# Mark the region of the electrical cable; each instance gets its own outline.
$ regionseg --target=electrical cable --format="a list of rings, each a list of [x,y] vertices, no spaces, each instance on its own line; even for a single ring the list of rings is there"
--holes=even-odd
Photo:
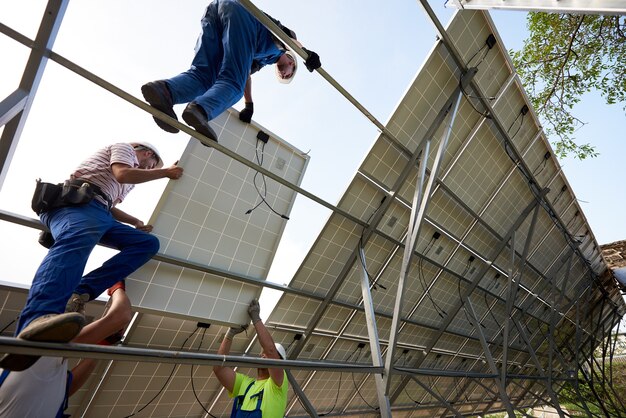
[[[403,388],[405,393],[409,399],[417,405],[421,405],[421,402],[416,400],[411,397],[406,388],[407,385],[405,384]],[[408,366],[406,364],[407,359],[406,358],[406,354],[408,353],[408,349],[402,353],[402,357],[404,358],[403,363],[403,367],[404,367]]]
[[[16,322],[20,315],[18,314],[13,320],[8,323],[5,327],[0,330],[0,334],[1,334],[14,323]]]
[[[319,413],[318,416],[324,416],[330,414],[334,409],[337,403],[339,395],[341,384],[342,376],[342,372],[340,372],[339,380],[337,386],[337,391],[335,399],[333,405],[329,411],[323,413]],[[357,348],[343,361],[348,362],[353,355],[361,348],[357,344]]]
[[[365,250],[364,237],[365,230],[365,226],[363,226],[359,240],[359,246],[362,251],[358,251],[359,259],[366,275],[368,279],[369,285],[372,290],[377,290],[377,287],[387,290],[385,286],[380,283],[378,283],[372,277],[367,269],[365,261],[363,258],[362,254]],[[386,199],[387,196],[384,196],[381,200],[377,208],[373,211],[365,222],[366,225],[369,225],[369,223],[372,218],[378,211]]]
[[[520,111],[507,130],[507,132],[509,135],[510,139],[513,139],[519,132],[523,123],[524,118],[525,114],[521,111]],[[519,119],[521,115],[521,119],[519,124],[515,133],[511,135],[510,132],[515,122]]]
[[[194,380],[194,374],[193,372],[194,368],[194,364],[191,364],[190,371],[190,377],[192,389],[195,398],[198,403],[202,408],[206,414],[213,418],[218,418],[212,414],[208,411],[200,400],[195,389]],[[200,351],[201,346],[207,330],[209,328],[204,328],[203,331],[198,347],[196,351]]]
[[[489,113],[488,111],[482,112],[478,109],[470,99],[474,98],[475,99],[483,99],[483,98],[484,97],[475,96],[468,94],[465,90],[463,86],[463,82],[462,81],[463,75],[461,75],[459,79],[459,87],[461,91],[466,98],[468,102],[474,110],[477,113],[483,117],[487,119],[491,119],[492,117]],[[484,99],[491,100],[496,99],[493,97],[486,97]]]
[[[154,397],[147,402],[143,407],[136,411],[124,417],[125,418],[129,418],[134,416],[139,413],[152,403],[163,391],[171,379],[176,369],[180,365],[174,364],[171,372],[164,384]],[[192,333],[187,337],[181,346],[179,350],[182,350],[187,342],[196,332],[201,327],[196,327]]]
[[[448,313],[440,307],[435,301],[429,291],[423,271],[423,257],[418,257],[418,279],[421,285],[423,291],[428,299],[429,299],[438,315],[443,319]],[[435,241],[440,236],[435,233],[431,239],[422,252],[422,256],[426,256],[431,249]]]
[[[488,44],[485,43],[482,47],[477,50],[467,62],[466,66],[469,67],[471,62],[480,52],[486,48],[488,48]],[[478,62],[474,67],[477,67],[482,63],[489,51],[489,49],[486,49],[483,55]]]
[[[264,174],[261,174],[262,182],[262,192],[257,184],[257,179],[259,174],[258,170],[253,177],[253,185],[259,196],[261,200],[250,209],[245,212],[246,215],[250,214],[257,208],[262,204],[264,204],[275,214],[283,219],[289,220],[289,217],[276,211],[266,200],[267,196],[267,184],[266,179]],[[264,150],[266,142],[262,140],[257,137],[256,145],[255,150],[255,155],[256,161],[259,166],[263,166],[264,156]],[[260,157],[259,154],[259,142],[263,143],[262,144]]]
[[[457,283],[458,294],[466,319],[470,325],[474,325],[465,306],[465,302],[461,290],[461,279],[459,279]],[[461,274],[462,277],[469,271],[471,264],[475,258],[472,256],[470,256],[467,262],[464,270]],[[479,321],[477,323],[485,329],[487,327]]]
[[[364,403],[373,410],[377,410],[381,409],[379,407],[375,407],[369,404],[364,398],[361,394],[357,384],[356,383],[354,377],[354,373],[352,373],[352,380],[357,393]],[[355,363],[357,362],[360,356],[363,347],[358,347],[358,353],[359,353],[356,359],[355,358]]]

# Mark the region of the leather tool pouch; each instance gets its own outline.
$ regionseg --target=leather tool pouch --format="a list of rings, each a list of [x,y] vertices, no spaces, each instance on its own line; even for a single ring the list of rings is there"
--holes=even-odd
[[[61,194],[62,189],[62,185],[43,182],[38,178],[36,185],[31,204],[31,207],[36,214],[39,215],[52,209],[53,209]]]
[[[93,186],[86,182],[67,180],[61,184],[55,184],[42,182],[39,178],[36,183],[35,191],[31,203],[31,207],[37,215],[58,208],[66,206],[77,206],[89,203],[94,197],[96,193]]]

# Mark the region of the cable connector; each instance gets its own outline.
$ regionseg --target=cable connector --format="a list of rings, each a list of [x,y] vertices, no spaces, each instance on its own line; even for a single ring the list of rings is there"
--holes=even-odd
[[[529,111],[529,107],[525,104],[524,104],[521,109],[520,112],[524,117]]]
[[[260,129],[256,136],[257,139],[267,144],[269,140],[269,135],[265,132],[261,130]]]

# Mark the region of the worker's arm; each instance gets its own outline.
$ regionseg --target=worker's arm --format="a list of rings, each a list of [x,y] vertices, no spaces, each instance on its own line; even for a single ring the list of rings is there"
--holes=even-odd
[[[151,232],[154,226],[144,224],[142,221],[116,207],[111,207],[111,214],[113,218],[120,222],[132,225],[136,228],[145,232]]]
[[[245,106],[242,110],[239,115],[240,120],[246,123],[250,123],[253,115],[254,107],[252,97],[252,86],[251,88],[252,80],[250,74],[247,79],[246,84],[244,90],[244,94]]]
[[[248,309],[248,312],[251,318],[256,331],[258,340],[267,358],[276,359],[280,359],[280,356],[276,348],[274,341],[266,327],[264,325],[260,318],[260,306],[255,298],[251,303]],[[282,386],[284,378],[284,370],[281,368],[268,368],[269,373],[271,378],[278,387]]]
[[[71,396],[81,388],[90,376],[95,368],[97,361],[93,359],[81,359],[79,363],[72,369],[72,381],[68,392],[68,396]]]
[[[183,169],[175,164],[167,168],[144,169],[140,168],[135,168],[123,163],[113,163],[111,166],[113,174],[116,179],[119,183],[133,184],[137,184],[159,179],[163,178],[178,179],[182,176]]]
[[[252,95],[252,85],[251,87],[252,82],[251,75],[248,75],[248,76],[244,90],[244,99],[246,103],[251,103],[253,102]]]
[[[224,366],[214,366],[213,369],[214,374],[222,385],[228,392],[232,393],[234,387],[236,375],[234,369]],[[222,355],[228,355],[230,351],[233,338],[237,334],[244,331],[247,327],[247,325],[245,326],[231,328],[227,331],[218,350],[217,354]]]

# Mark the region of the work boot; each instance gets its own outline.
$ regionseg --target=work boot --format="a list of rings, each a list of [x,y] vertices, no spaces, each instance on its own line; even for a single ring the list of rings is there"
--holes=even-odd
[[[29,341],[66,343],[70,341],[78,335],[85,323],[84,316],[76,312],[60,314],[50,314],[39,317],[30,322],[19,334],[16,338]],[[0,361],[0,367],[6,370],[15,371],[22,371],[33,365],[40,357],[36,355],[13,354],[9,353],[4,355]]]
[[[182,115],[184,121],[198,132],[212,140],[218,143],[217,135],[213,129],[209,125],[207,116],[205,112],[200,105],[199,106],[196,102],[192,102],[187,105]]]
[[[159,80],[158,81],[150,82],[141,87],[141,91],[144,98],[151,106],[160,111],[177,120],[178,120],[177,116],[173,109],[173,103],[169,89],[165,81]],[[179,129],[170,125],[167,123],[153,116],[154,120],[161,129],[171,133],[178,133]]]
[[[82,314],[80,315],[85,315],[85,305],[90,299],[90,294],[86,293],[81,294],[73,293],[66,305],[65,312],[76,312]]]

